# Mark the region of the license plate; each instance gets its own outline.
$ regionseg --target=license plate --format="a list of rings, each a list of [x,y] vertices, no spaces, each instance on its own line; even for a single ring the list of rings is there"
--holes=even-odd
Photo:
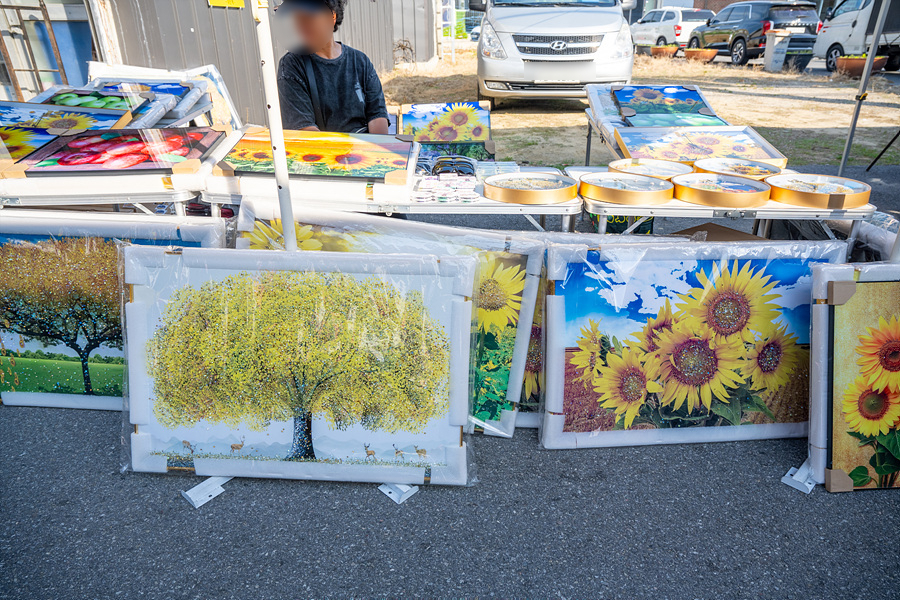
[[[807,28],[803,27],[786,27],[785,29],[790,32],[795,33],[805,33]]]
[[[587,61],[550,61],[546,62],[525,62],[524,74],[526,79],[540,83],[553,83],[589,81],[595,78],[593,62]]]

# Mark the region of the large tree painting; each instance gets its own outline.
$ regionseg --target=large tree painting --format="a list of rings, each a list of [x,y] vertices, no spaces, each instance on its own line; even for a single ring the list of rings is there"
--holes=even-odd
[[[378,278],[356,279],[348,275],[288,272],[264,272],[258,275],[242,274],[177,290],[167,302],[158,329],[148,344],[148,371],[154,382],[154,413],[164,427],[194,426],[202,421],[261,430],[274,421],[293,421],[293,442],[286,460],[316,460],[312,437],[312,416],[323,416],[331,427],[342,429],[358,424],[370,430],[422,432],[430,421],[445,414],[448,408],[449,342],[442,325],[431,317],[420,292],[405,292]]]
[[[3,266],[3,275],[0,279],[0,331],[20,336],[20,346],[29,341],[36,341],[46,346],[64,346],[74,351],[80,363],[84,395],[95,395],[89,365],[91,354],[102,347],[122,349],[122,339],[118,293],[116,246],[114,242],[97,238],[64,238],[35,241],[14,241],[0,245],[0,262]]]

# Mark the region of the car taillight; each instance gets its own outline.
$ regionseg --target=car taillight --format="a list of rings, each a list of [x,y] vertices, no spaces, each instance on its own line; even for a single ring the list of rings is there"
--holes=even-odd
[[[823,27],[823,22],[821,21],[819,21],[817,25],[817,29],[816,30],[817,34],[820,33]]]
[[[681,35],[682,29],[683,28],[679,25],[675,25],[674,28],[675,35],[677,36]]]
[[[773,28],[773,24],[772,22],[768,20],[764,20],[763,22],[762,20],[762,34],[765,35],[767,31],[771,30]]]

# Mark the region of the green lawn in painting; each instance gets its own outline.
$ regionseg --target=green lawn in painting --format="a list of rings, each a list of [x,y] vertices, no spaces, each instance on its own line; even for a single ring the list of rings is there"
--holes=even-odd
[[[21,358],[13,358],[16,366],[12,366],[8,357],[0,357],[0,368],[3,374],[3,380],[0,384],[0,392],[16,391],[17,392],[83,394],[84,389],[80,362]],[[110,364],[90,363],[89,367],[94,390],[97,395],[106,396],[121,396],[124,376],[124,364]],[[15,375],[18,375],[19,385],[15,384]]]

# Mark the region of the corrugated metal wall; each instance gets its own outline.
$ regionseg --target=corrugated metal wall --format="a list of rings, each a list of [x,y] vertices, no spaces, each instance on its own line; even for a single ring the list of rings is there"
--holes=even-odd
[[[123,63],[156,68],[180,69],[212,64],[217,65],[245,122],[264,123],[265,117],[254,25],[250,9],[231,9],[210,7],[207,0],[114,0],[109,3],[116,23]],[[366,53],[380,72],[393,67],[392,0],[349,0],[344,22],[338,36],[340,40]],[[280,57],[286,50],[286,45],[281,42],[289,36],[276,34],[275,56]],[[276,32],[285,29],[274,23]]]
[[[426,62],[432,59],[436,54],[437,48],[435,14],[435,0],[393,0],[393,21],[394,43],[407,43],[411,48],[413,62]]]

